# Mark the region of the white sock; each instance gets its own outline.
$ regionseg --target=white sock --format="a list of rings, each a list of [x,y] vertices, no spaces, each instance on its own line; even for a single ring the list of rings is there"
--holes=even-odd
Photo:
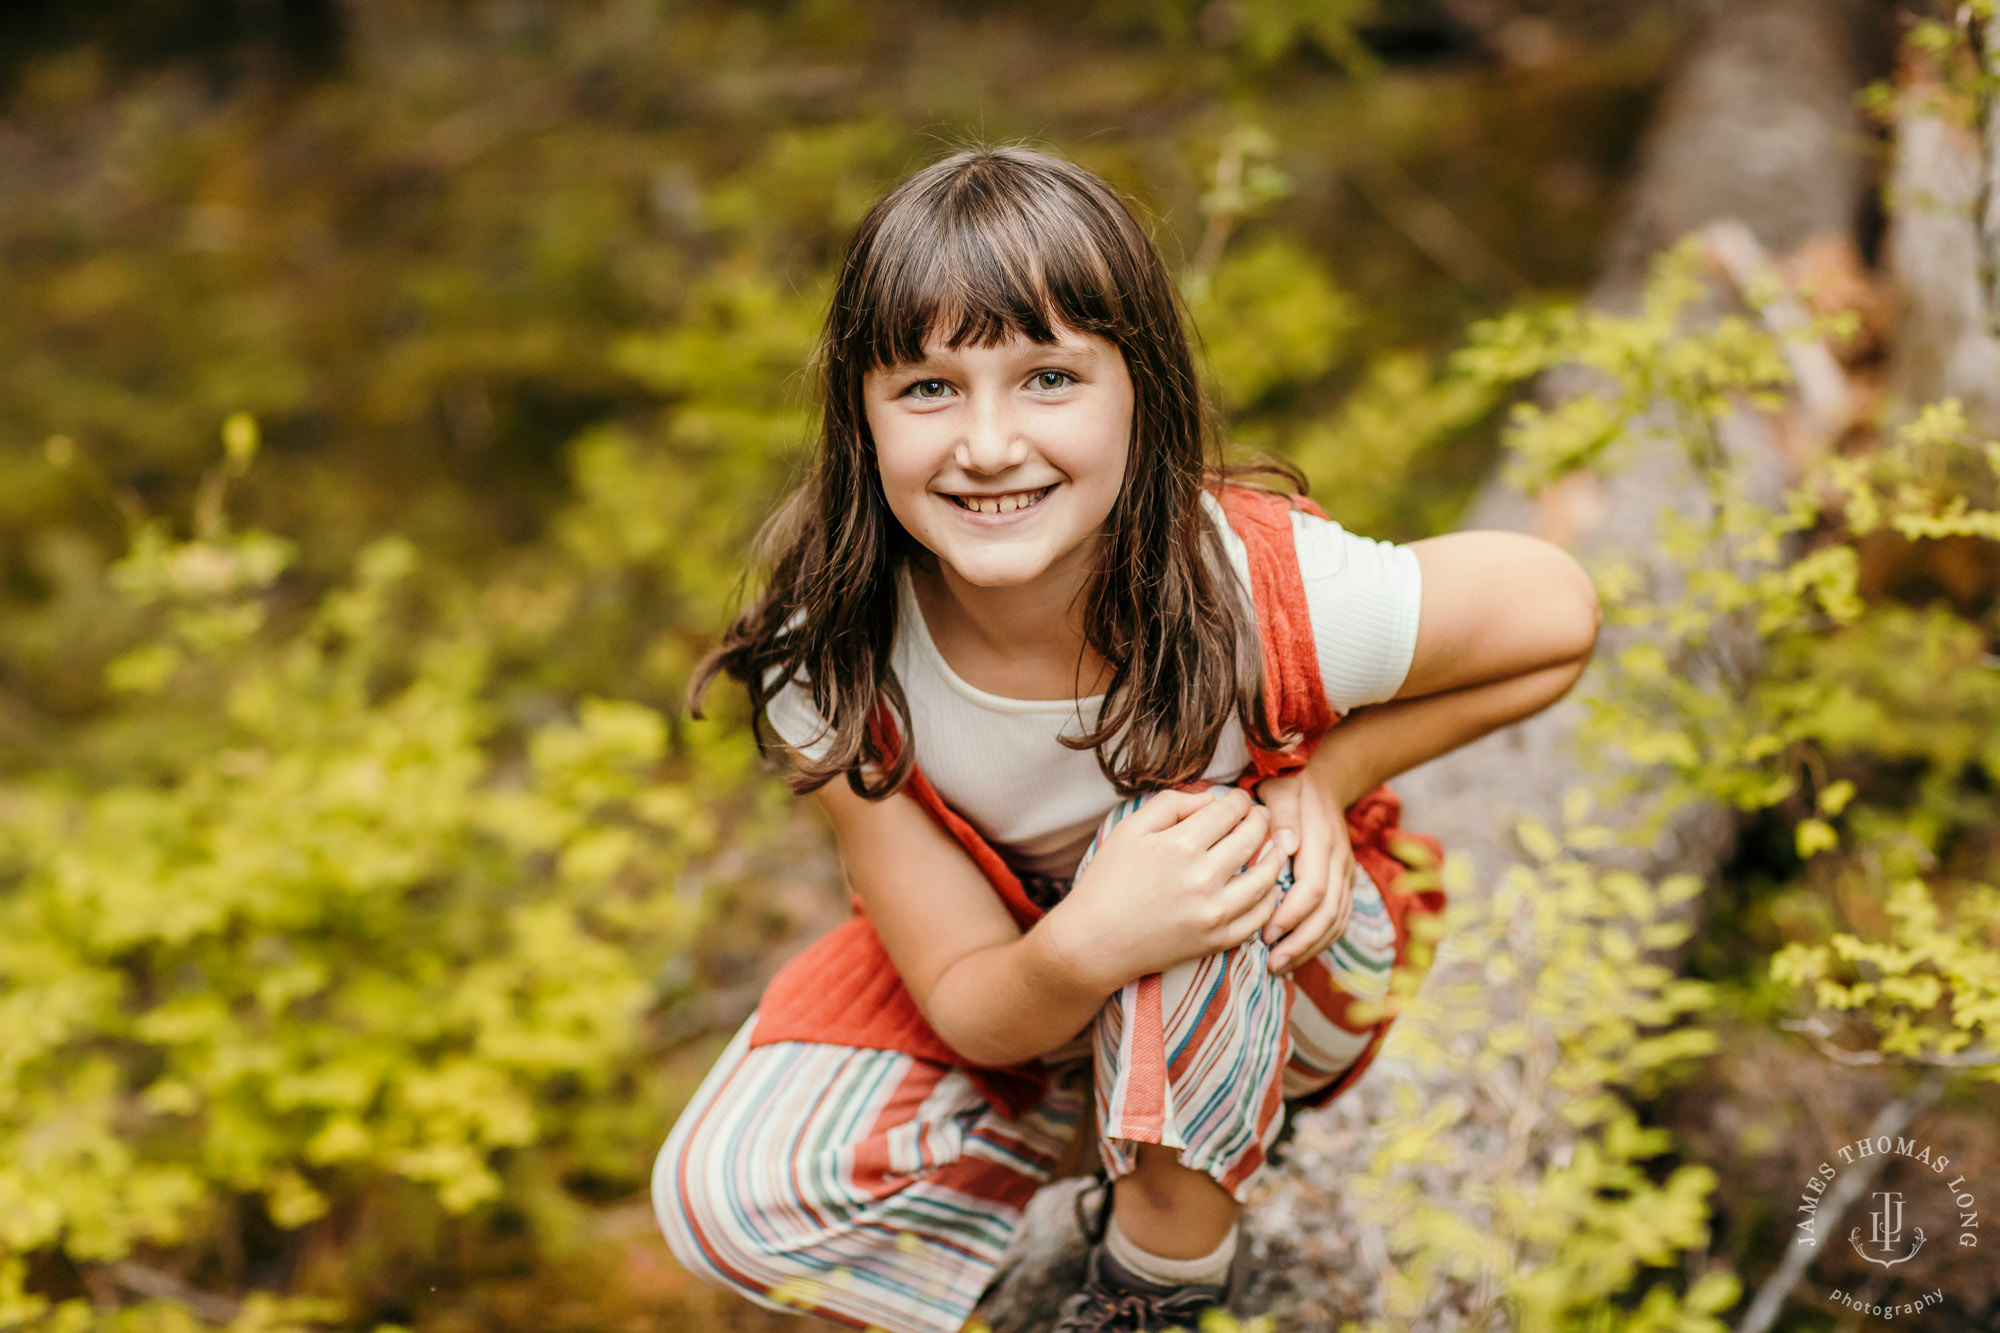
[[[1107,1251],[1120,1265],[1135,1275],[1160,1285],[1219,1284],[1225,1281],[1236,1249],[1239,1223],[1234,1223],[1217,1247],[1208,1255],[1192,1259],[1172,1259],[1153,1254],[1139,1247],[1122,1230],[1114,1212],[1103,1243]]]

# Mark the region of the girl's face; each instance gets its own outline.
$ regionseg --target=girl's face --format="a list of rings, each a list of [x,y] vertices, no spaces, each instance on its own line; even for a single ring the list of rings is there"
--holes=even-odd
[[[871,371],[863,380],[864,405],[888,505],[905,529],[965,583],[987,587],[1024,585],[1054,572],[1059,578],[1090,568],[1097,537],[1119,494],[1130,446],[1135,392],[1123,356],[1114,344],[1097,335],[1060,330],[1058,344],[1037,344],[1017,334],[995,347],[948,349],[932,340],[922,361]]]

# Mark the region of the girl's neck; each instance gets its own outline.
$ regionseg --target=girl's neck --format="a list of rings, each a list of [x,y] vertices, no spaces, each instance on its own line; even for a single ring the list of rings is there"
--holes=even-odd
[[[1003,697],[1025,699],[1070,699],[1100,694],[1108,683],[1111,668],[1089,645],[1084,630],[1085,600],[1092,575],[1093,551],[1081,550],[1031,583],[994,588],[970,584],[933,556],[910,561],[910,578],[931,639],[953,671],[973,686]]]

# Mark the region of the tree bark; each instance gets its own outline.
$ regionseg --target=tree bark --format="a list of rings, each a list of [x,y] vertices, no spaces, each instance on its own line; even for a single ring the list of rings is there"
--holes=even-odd
[[[1885,265],[1895,279],[1898,321],[1889,368],[1890,419],[1903,420],[1924,404],[1950,396],[1960,400],[1973,427],[1988,436],[2000,433],[2000,342],[1995,301],[2000,288],[1995,262],[2000,250],[2000,98],[1984,126],[1957,118],[1930,70],[1907,70],[1897,112],[1891,190],[1896,209],[1884,243]],[[1987,24],[1989,63],[2000,69],[1992,50],[2000,25]]]
[[[1881,31],[1886,7],[1871,0],[1736,0],[1704,7],[1656,117],[1592,300],[1614,308],[1630,301],[1653,254],[1683,235],[1721,219],[1737,219],[1769,250],[1782,251],[1824,233],[1853,238],[1862,214],[1868,170],[1853,98],[1868,73],[1867,34]],[[1385,1237],[1365,1221],[1344,1188],[1345,1177],[1372,1155],[1400,1088],[1413,1085],[1423,1106],[1453,1096],[1478,1109],[1457,1128],[1471,1159],[1489,1152],[1499,1115],[1470,1072],[1449,1077],[1422,1075],[1394,1061],[1392,1047],[1353,1090],[1330,1107],[1302,1118],[1286,1161],[1263,1178],[1246,1207],[1245,1226],[1259,1264],[1237,1313],[1271,1315],[1278,1330],[1321,1330],[1382,1314],[1382,1281],[1392,1261]],[[1558,828],[1561,795],[1582,773],[1574,739],[1583,706],[1573,696],[1544,713],[1396,779],[1407,823],[1472,858],[1480,888],[1516,857],[1510,830],[1526,815]],[[1675,440],[1635,444],[1634,462],[1606,484],[1565,485],[1535,502],[1496,479],[1474,502],[1462,526],[1533,531],[1564,540],[1584,556],[1612,546],[1669,589],[1680,579],[1650,540],[1665,511],[1701,511],[1706,493]],[[1081,1182],[1063,1182],[1040,1193],[984,1313],[997,1333],[1044,1329],[1081,1274],[1082,1250],[1069,1205]],[[1634,868],[1643,873],[1693,872],[1711,881],[1733,844],[1734,819],[1721,808],[1688,811]],[[1744,461],[1760,494],[1775,499],[1787,478],[1770,426],[1747,418],[1731,424],[1724,443]],[[1452,1330],[1477,1316],[1440,1295],[1415,1327]],[[1426,985],[1488,984],[1454,960],[1447,940]],[[1748,643],[1724,641],[1715,659],[1689,669],[1741,671],[1752,667]],[[1432,1198],[1466,1198],[1471,1194],[1441,1171]],[[1545,398],[1586,390],[1559,375],[1538,388]],[[1489,1011],[1504,1018],[1507,1002],[1494,987]],[[1607,633],[1600,658],[1625,646]]]

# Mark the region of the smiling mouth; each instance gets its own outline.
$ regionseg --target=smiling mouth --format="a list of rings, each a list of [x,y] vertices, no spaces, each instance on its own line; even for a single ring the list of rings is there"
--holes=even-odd
[[[946,498],[967,511],[985,514],[1002,514],[1032,507],[1048,495],[1055,488],[1052,484],[1038,489],[979,496],[947,494]]]

